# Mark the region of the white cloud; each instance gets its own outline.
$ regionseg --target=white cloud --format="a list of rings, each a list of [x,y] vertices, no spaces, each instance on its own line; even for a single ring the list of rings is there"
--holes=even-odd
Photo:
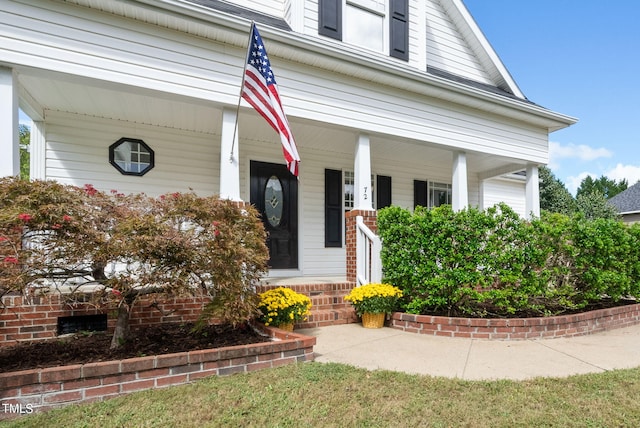
[[[630,165],[625,165],[618,163],[614,168],[606,172],[604,175],[609,178],[618,181],[625,179],[627,180],[629,186],[633,185],[640,180],[640,166]]]
[[[619,163],[613,168],[598,174],[586,171],[582,172],[575,176],[571,176],[567,177],[565,184],[568,190],[575,196],[577,189],[580,185],[583,179],[590,175],[593,179],[597,179],[603,176],[616,181],[627,180],[629,187],[640,180],[640,166],[630,165],[624,165]]]
[[[599,178],[599,176],[593,173],[587,172],[582,172],[575,176],[569,176],[566,180],[565,185],[571,194],[575,196],[577,189],[580,185],[583,179],[585,179],[588,175],[595,179]]]
[[[612,157],[613,153],[607,149],[602,147],[600,148],[595,148],[585,145],[576,145],[571,143],[567,145],[563,145],[559,143],[551,141],[549,144],[549,148],[550,164],[554,163],[556,160],[568,158],[574,158],[583,161],[591,161],[600,158],[605,158]]]

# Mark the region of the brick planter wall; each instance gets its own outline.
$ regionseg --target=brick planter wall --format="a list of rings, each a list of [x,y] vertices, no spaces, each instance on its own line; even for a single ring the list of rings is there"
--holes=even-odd
[[[277,339],[276,341],[248,345],[127,359],[123,360],[30,370],[0,374],[0,420],[16,416],[19,412],[28,413],[84,402],[98,401],[137,391],[187,383],[204,377],[248,372],[265,368],[271,368],[294,363],[314,360],[313,348],[316,338],[262,326],[264,332]]]
[[[612,308],[596,310],[579,314],[540,318],[500,319],[460,318],[416,315],[396,312],[392,315],[391,327],[405,331],[436,336],[485,339],[514,340],[568,337],[584,335],[627,326],[635,325],[640,323],[640,303]]]
[[[57,334],[57,322],[59,317],[82,315],[108,314],[108,331],[112,332],[115,326],[114,310],[107,309],[99,309],[87,303],[67,304],[59,294],[24,297],[16,295],[12,296],[3,296],[0,308],[0,346],[13,345],[21,341],[41,340],[55,338]],[[197,319],[205,303],[205,299],[191,297],[155,299],[149,295],[137,300],[132,313],[130,323],[132,328],[170,322],[192,322]]]

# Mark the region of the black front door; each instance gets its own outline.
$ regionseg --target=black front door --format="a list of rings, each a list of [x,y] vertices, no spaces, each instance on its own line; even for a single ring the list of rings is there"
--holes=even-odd
[[[267,242],[270,256],[269,267],[273,269],[293,269],[298,268],[298,243],[297,180],[284,165],[252,161],[250,167],[250,200],[259,212],[268,235]]]

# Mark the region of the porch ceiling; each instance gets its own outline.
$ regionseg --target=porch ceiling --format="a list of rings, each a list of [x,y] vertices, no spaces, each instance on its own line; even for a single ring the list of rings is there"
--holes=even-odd
[[[222,105],[214,102],[96,80],[30,69],[19,70],[20,96],[21,108],[35,120],[46,116],[47,110],[68,112],[125,121],[180,129],[216,135],[220,134]],[[304,119],[290,118],[291,126],[301,151],[328,151],[340,155],[353,156],[358,133],[357,129],[344,128]],[[443,164],[452,164],[452,153],[450,149],[420,141],[402,139],[387,135],[377,134],[371,136],[372,155],[395,160],[400,164],[421,164],[425,162]],[[479,174],[482,178],[526,168],[526,164],[520,160],[501,158],[492,155],[470,152],[467,156],[468,174]],[[279,142],[278,137],[258,114],[248,107],[243,107],[240,114],[239,125],[240,138],[246,140]]]

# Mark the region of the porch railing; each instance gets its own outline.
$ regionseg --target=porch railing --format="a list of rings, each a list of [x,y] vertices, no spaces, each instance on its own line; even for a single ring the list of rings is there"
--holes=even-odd
[[[382,274],[382,267],[380,255],[381,251],[381,239],[365,224],[362,216],[356,216],[356,275],[357,285],[362,285],[370,283],[377,283],[381,282]]]

